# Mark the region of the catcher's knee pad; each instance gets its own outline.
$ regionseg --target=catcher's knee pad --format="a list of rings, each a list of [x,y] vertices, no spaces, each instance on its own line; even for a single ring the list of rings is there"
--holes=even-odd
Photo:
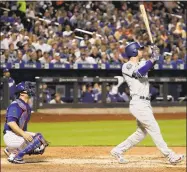
[[[37,137],[45,147],[48,146],[48,143],[45,139],[41,133],[36,133],[36,136],[35,134],[34,138]]]

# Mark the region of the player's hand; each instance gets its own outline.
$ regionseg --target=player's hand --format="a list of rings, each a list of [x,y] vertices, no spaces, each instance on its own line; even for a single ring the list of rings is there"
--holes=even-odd
[[[159,52],[160,52],[159,48],[155,45],[154,45],[152,46],[151,47],[152,53],[151,58],[155,60],[155,61],[159,60],[159,56],[160,56]]]
[[[31,142],[33,139],[32,135],[28,134],[29,133],[24,133],[23,137],[26,141]]]

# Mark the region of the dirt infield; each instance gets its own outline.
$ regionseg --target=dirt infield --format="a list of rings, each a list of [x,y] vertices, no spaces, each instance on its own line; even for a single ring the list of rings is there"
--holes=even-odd
[[[170,172],[182,172],[186,171],[186,166],[185,161],[177,165],[172,165],[168,163],[166,159],[160,153],[155,147],[135,147],[125,154],[125,157],[129,160],[129,164],[118,164],[116,161],[109,153],[112,147],[48,147],[44,155],[34,156],[26,156],[25,158],[26,164],[22,165],[11,164],[6,160],[6,156],[4,155],[2,149],[1,152],[2,156],[1,161],[1,171],[4,172],[125,172]],[[185,153],[187,147],[174,147],[173,150],[179,153]]]
[[[185,161],[178,165],[174,166],[168,163],[166,159],[160,153],[155,147],[136,147],[131,150],[125,154],[126,158],[129,160],[129,164],[118,164],[115,159],[112,158],[109,153],[112,147],[50,147],[46,149],[45,154],[40,156],[26,156],[25,158],[26,164],[22,165],[11,164],[7,161],[2,149],[1,150],[1,171],[4,172],[182,172],[186,171],[186,165]],[[131,120],[135,119],[129,114],[119,115],[101,114],[103,115],[84,115],[56,114],[56,116],[47,114],[39,113],[34,113],[31,118],[31,122],[59,122],[82,121],[112,120]],[[186,119],[186,113],[165,113],[163,114],[155,114],[155,119]],[[173,150],[179,153],[186,153],[186,147],[174,147]],[[4,122],[6,116],[2,115],[1,118],[1,122]]]
[[[31,121],[29,122],[63,122],[82,121],[89,121],[108,120],[132,120],[136,119],[131,115],[129,114],[117,114],[119,115],[111,114],[101,114],[97,115],[89,114],[80,115],[68,114],[51,114],[37,113],[33,113],[31,117]],[[170,119],[186,119],[186,113],[156,113],[155,116],[156,119],[165,119],[163,120]],[[5,120],[5,115],[1,115],[1,122],[4,122]]]

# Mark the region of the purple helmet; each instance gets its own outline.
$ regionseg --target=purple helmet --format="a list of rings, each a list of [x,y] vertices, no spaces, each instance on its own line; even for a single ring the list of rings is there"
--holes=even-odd
[[[16,94],[22,93],[22,92],[26,91],[29,96],[32,97],[30,96],[35,96],[35,88],[34,84],[33,84],[30,82],[28,81],[24,81],[26,82],[22,82],[17,85],[16,86]]]
[[[125,52],[129,58],[132,57],[136,57],[138,55],[138,51],[139,49],[143,49],[145,47],[141,45],[137,42],[133,42],[129,44],[125,47]]]

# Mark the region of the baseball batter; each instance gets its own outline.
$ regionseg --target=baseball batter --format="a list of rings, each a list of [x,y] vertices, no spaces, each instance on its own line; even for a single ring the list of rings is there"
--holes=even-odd
[[[4,153],[8,156],[8,161],[12,163],[17,163],[21,164],[25,163],[23,160],[23,156],[26,154],[32,155],[33,154],[43,154],[45,149],[48,144],[44,138],[41,133],[35,133],[27,132],[27,125],[29,121],[31,114],[31,109],[28,103],[30,98],[35,95],[34,94],[35,90],[33,85],[29,82],[20,82],[16,87],[16,93],[17,99],[11,103],[7,110],[6,116],[6,120],[3,133],[4,133],[4,141],[6,146],[8,146],[4,149]]]
[[[148,71],[153,68],[154,64],[159,58],[159,49],[155,46],[152,47],[152,55],[149,61],[141,61],[144,47],[137,42],[133,42],[126,46],[125,51],[128,57],[129,57],[129,61],[122,66],[122,74],[124,79],[127,83],[130,90],[131,101],[130,102],[130,108],[129,106],[130,111],[137,121],[137,130],[130,136],[124,141],[111,150],[111,154],[117,159],[119,163],[126,163],[128,162],[122,155],[123,152],[125,152],[143,140],[146,136],[148,134],[151,136],[154,142],[157,147],[168,160],[171,164],[175,164],[182,161],[184,159],[184,155],[180,155],[175,153],[170,149],[168,147],[165,141],[164,141],[157,122],[156,121],[153,114],[152,109],[150,102],[149,92]]]

